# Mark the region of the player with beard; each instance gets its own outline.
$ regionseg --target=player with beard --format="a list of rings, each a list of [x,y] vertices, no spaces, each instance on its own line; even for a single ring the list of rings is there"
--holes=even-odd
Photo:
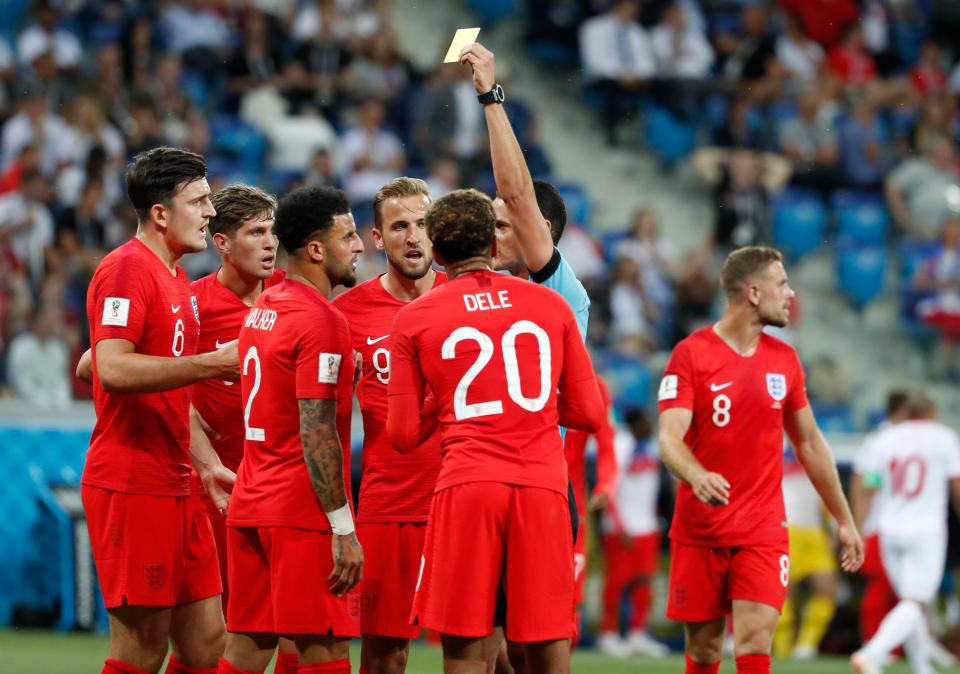
[[[280,202],[276,215],[276,233],[289,256],[286,280],[262,292],[245,319],[239,338],[245,437],[244,456],[228,512],[228,581],[233,593],[227,610],[229,636],[218,674],[261,673],[270,660],[280,635],[293,637],[299,656],[298,673],[350,674],[349,639],[359,635],[359,597],[352,591],[362,576],[363,553],[355,533],[350,497],[350,439],[351,403],[356,369],[348,322],[327,298],[336,285],[350,287],[356,283],[356,265],[363,248],[343,191],[325,187],[307,187],[293,191]]]
[[[788,433],[802,466],[836,522],[843,569],[854,572],[863,562],[864,548],[841,487],[832,453],[815,421],[806,397],[803,370],[794,348],[764,332],[766,326],[786,327],[793,296],[779,251],[763,247],[746,247],[731,252],[721,270],[721,285],[729,304],[718,323],[695,332],[675,346],[659,388],[659,447],[663,462],[680,481],[671,531],[671,562],[667,617],[685,623],[686,674],[716,674],[719,669],[728,613],[732,613],[737,673],[769,674],[772,635],[787,592],[790,570],[785,512],[781,489],[783,465],[783,432]]]
[[[364,365],[357,395],[363,418],[362,476],[357,517],[358,536],[364,544],[364,577],[361,586],[361,673],[398,674],[404,672],[409,652],[409,640],[417,636],[420,628],[410,625],[410,614],[418,578],[429,506],[440,465],[439,436],[435,433],[410,455],[396,452],[387,434],[387,391],[391,366],[390,332],[397,313],[403,306],[447,281],[444,273],[433,269],[432,245],[425,231],[425,215],[431,204],[425,181],[401,176],[381,187],[373,200],[375,245],[386,254],[388,271],[335,298],[334,305],[346,316],[351,328],[354,349],[361,354]]]
[[[179,260],[184,254],[205,250],[208,221],[215,215],[203,157],[183,150],[161,147],[139,154],[126,170],[127,191],[139,220],[135,237],[106,256],[96,270],[86,297],[92,347],[91,372],[97,418],[83,472],[81,493],[97,570],[110,622],[110,655],[101,671],[110,674],[139,674],[159,671],[171,640],[174,649],[166,672],[181,674],[210,674],[223,647],[224,633],[215,545],[209,523],[198,500],[191,496],[190,461],[189,386],[205,379],[234,379],[239,371],[235,342],[214,353],[196,354],[199,329],[196,299]],[[193,457],[204,464],[211,458]]]

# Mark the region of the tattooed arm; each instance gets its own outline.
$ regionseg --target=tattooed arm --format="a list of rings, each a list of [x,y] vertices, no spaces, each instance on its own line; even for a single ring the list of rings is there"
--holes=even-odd
[[[363,552],[355,533],[347,499],[343,475],[342,449],[336,426],[336,401],[331,399],[298,399],[300,414],[300,432],[305,461],[312,485],[318,500],[330,520],[333,531],[332,544],[334,567],[329,577],[330,591],[337,596],[341,596],[358,584],[362,576]]]

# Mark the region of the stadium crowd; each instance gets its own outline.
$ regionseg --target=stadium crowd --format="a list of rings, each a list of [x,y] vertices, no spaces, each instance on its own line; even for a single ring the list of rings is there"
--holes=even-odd
[[[342,187],[352,201],[359,225],[373,222],[372,198],[382,184],[401,174],[425,178],[434,198],[466,184],[494,192],[486,131],[467,69],[446,68],[419,73],[397,47],[386,3],[367,0],[230,4],[196,0],[139,5],[120,2],[58,3],[40,0],[3,19],[9,44],[0,36],[0,351],[0,391],[54,409],[90,395],[89,388],[69,375],[89,343],[84,308],[87,286],[101,257],[131,237],[138,219],[123,194],[122,169],[132,155],[160,144],[187,148],[207,157],[212,190],[234,181],[263,185],[278,195],[303,184]],[[932,28],[932,3],[782,0],[778,3],[528,0],[530,48],[550,43],[571,50],[583,71],[585,105],[595,108],[608,143],[626,144],[631,120],[663,115],[698,139],[689,159],[716,203],[713,235],[694,251],[675,251],[661,235],[661,214],[641,204],[622,230],[601,237],[588,222],[572,222],[559,247],[592,296],[589,344],[595,349],[640,365],[717,316],[719,263],[733,247],[778,242],[773,227],[778,194],[805,189],[827,204],[842,190],[882,200],[895,227],[881,244],[910,242],[923,258],[902,282],[908,318],[939,326],[949,360],[960,337],[960,164],[957,153],[960,68]],[[533,175],[550,176],[551,166],[531,110],[514,96],[506,106]],[[649,426],[644,416],[618,398],[631,430],[620,439],[627,464],[648,452]],[[632,629],[643,630],[649,602],[648,571],[625,570],[620,589],[642,575]],[[829,401],[848,395],[829,374],[819,379],[810,371],[811,397]],[[219,261],[213,248],[184,260],[191,279],[214,271]],[[359,279],[376,276],[385,263],[374,245],[366,245]],[[615,631],[619,618],[615,583],[605,602],[604,631]],[[651,461],[633,466],[649,480],[636,489],[650,491]],[[956,363],[945,359],[944,376],[954,376]],[[616,541],[609,541],[608,559],[617,559]]]

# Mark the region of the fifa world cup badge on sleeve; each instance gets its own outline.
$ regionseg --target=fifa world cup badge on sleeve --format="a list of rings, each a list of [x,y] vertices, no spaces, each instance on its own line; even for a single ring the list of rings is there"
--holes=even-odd
[[[663,377],[659,388],[658,400],[661,401],[676,399],[678,394],[678,377],[674,374],[670,374]],[[769,374],[768,376],[768,384],[769,382]]]
[[[105,300],[101,324],[104,325],[124,327],[128,325],[130,302],[129,298],[107,297]]]
[[[321,353],[319,357],[319,372],[318,379],[319,383],[333,384],[337,384],[338,375],[342,354]]]

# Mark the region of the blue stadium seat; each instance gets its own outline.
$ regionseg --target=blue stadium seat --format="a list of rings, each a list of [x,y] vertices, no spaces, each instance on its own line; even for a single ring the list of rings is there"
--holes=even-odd
[[[468,5],[471,10],[479,16],[482,25],[486,27],[491,27],[498,23],[503,19],[508,17],[520,11],[520,7],[517,0],[468,0]]]
[[[861,308],[884,291],[887,265],[887,252],[880,246],[860,246],[848,241],[842,241],[837,243],[837,264],[839,285],[856,307]]]
[[[838,404],[829,403],[811,402],[811,407],[817,420],[819,427],[824,431],[830,433],[853,433],[856,431],[852,411],[849,405],[837,403]]]
[[[615,255],[617,243],[628,236],[627,231],[607,231],[602,233],[600,240],[605,259],[608,264],[612,265],[615,260]]]
[[[861,245],[881,245],[885,242],[890,220],[886,206],[880,194],[851,190],[837,190],[831,199],[831,203],[835,220],[837,237],[852,240]]]
[[[651,376],[645,364],[639,359],[626,356],[610,351],[598,351],[595,355],[595,367],[608,385],[616,409],[622,411],[632,407],[645,407],[649,402],[650,398]]]
[[[645,135],[646,142],[649,148],[667,167],[671,167],[690,153],[694,149],[696,142],[696,134],[693,125],[677,119],[667,110],[658,106],[652,106],[647,113]]]
[[[818,248],[825,241],[826,221],[826,211],[820,198],[812,191],[796,189],[788,189],[774,200],[773,238],[777,246],[783,250],[790,258],[797,260]]]
[[[215,151],[228,154],[233,157],[242,165],[244,172],[252,174],[260,174],[264,169],[267,147],[267,140],[259,131],[230,115],[219,114],[212,117],[210,121],[210,131]]]
[[[568,222],[572,222],[584,227],[588,227],[591,219],[592,211],[592,207],[589,195],[586,190],[581,184],[573,183],[557,182],[555,185],[559,191],[564,201],[566,207]]]

